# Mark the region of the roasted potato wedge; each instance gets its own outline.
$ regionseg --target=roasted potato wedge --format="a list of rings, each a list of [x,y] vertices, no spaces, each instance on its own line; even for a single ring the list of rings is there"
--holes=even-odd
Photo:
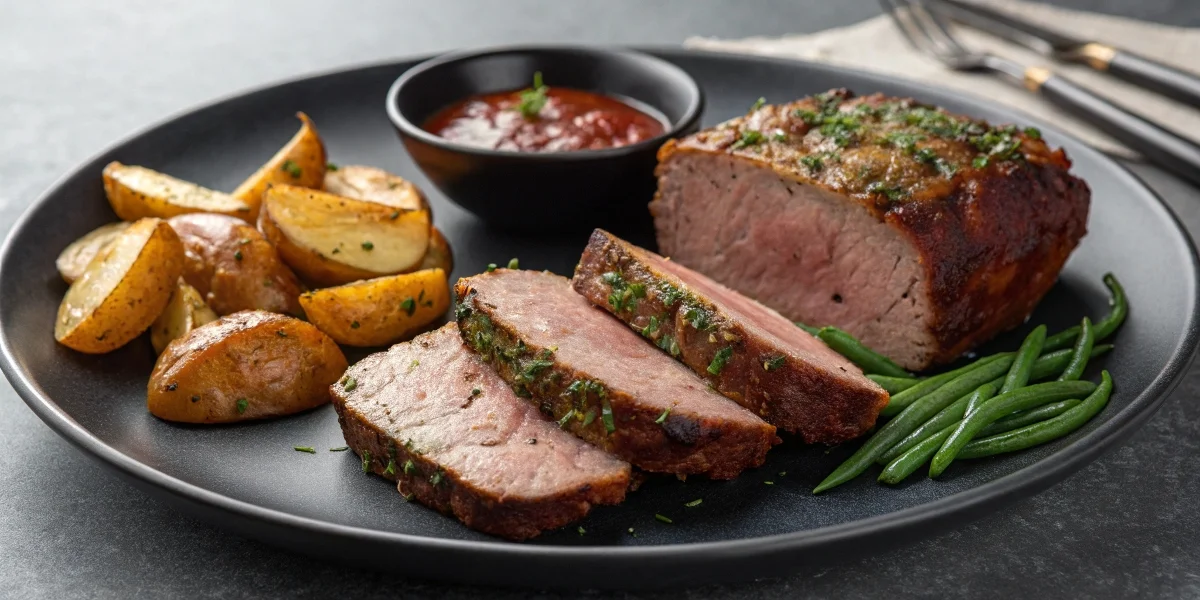
[[[149,379],[147,402],[150,412],[161,419],[190,423],[223,423],[280,416],[307,410],[330,401],[329,386],[342,376],[347,367],[346,358],[333,340],[310,324],[294,318],[263,311],[242,311],[199,327],[169,345],[159,358]]]
[[[297,316],[302,315],[298,298],[303,289],[295,274],[284,264],[275,248],[258,230],[242,221],[222,215],[190,214],[172,218],[168,222],[179,235],[185,250],[184,278],[217,314],[224,315],[240,311],[257,309]]]
[[[59,256],[56,261],[56,267],[62,277],[67,283],[71,283],[81,276],[88,264],[122,232],[131,224],[127,222],[117,222],[101,226],[68,245]]]
[[[308,292],[301,296],[301,302],[311,323],[339,343],[352,346],[374,346],[389,345],[416,333],[424,327],[444,315],[449,306],[449,288],[445,272],[439,268],[384,277]]]
[[[359,165],[345,165],[334,168],[330,166],[324,176],[324,187],[325,191],[341,196],[378,203],[404,210],[430,210],[427,200],[418,188],[408,180],[379,168]]]
[[[267,239],[274,243],[284,261],[303,279],[315,286],[330,286],[407,271],[419,265],[428,249],[430,230],[429,214],[424,211],[404,211],[377,203],[351,199],[319,191],[288,185],[272,185],[265,194],[258,225]]]
[[[105,166],[102,177],[107,198],[118,217],[126,221],[132,221],[142,218],[169,218],[177,215],[191,213],[216,213],[229,215],[253,222],[255,206],[231,196],[139,166],[127,165],[114,161]]]
[[[429,245],[425,255],[415,270],[421,270],[438,268],[443,270],[448,276],[453,270],[454,263],[452,250],[447,239],[437,227],[431,227]]]
[[[326,152],[323,142],[309,117],[300,111],[297,115],[302,124],[300,129],[287,144],[280,149],[274,156],[234,190],[232,196],[250,205],[252,215],[257,216],[263,195],[268,186],[274,183],[286,183],[308,188],[321,189],[326,173]]]
[[[170,342],[184,336],[194,329],[217,319],[218,315],[206,304],[197,290],[188,284],[181,278],[162,312],[151,326],[151,342],[157,353],[161,354]]]
[[[55,338],[65,346],[87,353],[105,353],[119,348],[146,330],[164,309],[182,272],[184,251],[177,235],[165,221],[152,218],[137,221],[116,237],[109,246],[99,253],[67,291],[59,308],[55,325]]]

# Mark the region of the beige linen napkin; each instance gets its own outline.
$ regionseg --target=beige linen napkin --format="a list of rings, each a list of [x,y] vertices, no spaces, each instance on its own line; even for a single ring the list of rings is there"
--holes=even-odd
[[[1048,121],[1101,150],[1130,158],[1137,155],[1099,130],[1044,101],[1039,96],[998,77],[984,74],[954,72],[911,47],[885,14],[854,25],[806,35],[790,35],[779,38],[758,37],[739,40],[689,38],[684,45],[693,48],[798,58],[891,74],[959,90],[1008,105]],[[1081,39],[1105,42],[1184,69],[1200,71],[1200,29],[1175,27],[1015,0],[986,2],[1037,23],[1048,24]],[[966,47],[989,51],[1027,65],[1042,65],[1130,110],[1200,142],[1200,111],[1083,66],[1055,62],[1024,48],[961,25],[955,30]],[[872,90],[854,90],[865,94]]]

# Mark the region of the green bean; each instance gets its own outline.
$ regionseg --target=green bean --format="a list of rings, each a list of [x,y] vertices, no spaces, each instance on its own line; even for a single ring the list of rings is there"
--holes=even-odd
[[[943,443],[956,428],[958,424],[953,424],[922,440],[887,464],[878,478],[879,482],[895,485],[902,481],[931,459],[940,448]]]
[[[1091,321],[1085,316],[1082,320],[1080,333],[1076,342],[1071,360],[1058,379],[1062,381],[1072,381],[1080,378],[1088,363],[1094,341],[1094,331]]]
[[[1038,325],[1025,339],[1018,350],[1012,366],[1009,371],[999,392],[1001,394],[1007,393],[1025,386],[1028,382],[1033,364],[1041,354],[1042,349],[1046,336],[1046,325]],[[975,404],[968,407],[968,413],[973,411],[979,405]]]
[[[937,477],[951,464],[963,447],[971,441],[982,429],[996,420],[1017,411],[1029,409],[1053,402],[1084,396],[1091,393],[1097,386],[1089,381],[1056,381],[1033,385],[996,396],[968,415],[960,422],[957,428],[944,443],[932,460],[929,477]]]
[[[921,380],[916,378],[902,377],[892,377],[883,375],[871,374],[866,374],[867,378],[873,381],[879,385],[890,394],[895,394],[905,390],[919,383]]]
[[[893,461],[906,451],[947,426],[954,425],[964,417],[972,403],[979,404],[996,395],[1000,379],[996,379],[979,387],[955,401],[917,428],[911,433],[885,452],[877,461],[885,465]]]
[[[1057,439],[1073,432],[1100,412],[1107,405],[1113,386],[1113,382],[1107,370],[1101,373],[1101,384],[1079,405],[1056,417],[1004,433],[973,441],[962,448],[958,458],[977,458],[1021,450]]]
[[[1081,404],[1080,400],[1070,399],[1019,412],[998,420],[981,430],[977,437],[982,438],[1013,430],[1035,423],[1047,420],[1057,416]]]
[[[1031,374],[1030,381],[1036,381],[1048,378],[1063,372],[1073,356],[1073,350],[1060,350],[1044,354],[1035,362]],[[1114,346],[1110,344],[1098,344],[1093,347],[1090,353],[1090,358],[1094,358],[1109,352]]]
[[[1124,321],[1128,313],[1128,302],[1123,287],[1115,277],[1111,273],[1104,275],[1103,280],[1110,292],[1110,312],[1105,318],[1095,324],[1095,341],[1105,340],[1114,333]],[[1078,337],[1080,326],[1074,326],[1047,338],[1043,348],[1046,352],[1071,347]]]
[[[820,328],[810,326],[801,322],[797,321],[793,323],[798,327],[804,330],[811,335],[815,336],[819,333]]]
[[[864,471],[884,452],[927,420],[963,395],[1006,372],[1011,365],[1012,356],[1005,356],[984,363],[950,380],[940,387],[912,403],[893,419],[885,424],[873,435],[848,459],[839,466],[814,489],[813,493],[819,493],[844,483],[856,477]],[[1069,385],[1077,382],[1057,383],[1057,385]]]
[[[832,349],[845,357],[868,373],[896,377],[910,377],[910,374],[890,359],[868,348],[850,334],[835,327],[824,327],[817,332],[817,337]]]
[[[1013,352],[997,354],[982,358],[963,367],[924,379],[911,387],[891,397],[888,404],[881,411],[880,416],[892,416],[896,415],[921,398],[937,390],[949,381],[995,361],[1013,357]]]

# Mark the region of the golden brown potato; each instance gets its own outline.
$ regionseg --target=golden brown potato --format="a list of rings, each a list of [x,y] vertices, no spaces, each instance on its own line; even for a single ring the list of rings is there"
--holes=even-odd
[[[162,312],[151,326],[151,342],[157,353],[161,354],[170,342],[184,336],[194,329],[217,319],[218,315],[206,304],[197,290],[188,284],[181,278]]]
[[[131,224],[127,222],[117,222],[101,226],[68,245],[59,256],[56,261],[56,267],[63,279],[68,283],[74,282],[83,272],[92,259],[111,243],[116,237]]]
[[[449,287],[445,273],[439,268],[384,277],[308,292],[301,296],[301,302],[311,323],[339,343],[354,346],[376,346],[392,344],[416,333],[422,328],[444,315],[449,306]]]
[[[234,197],[139,166],[127,166],[115,161],[106,165],[102,176],[107,197],[118,218],[128,221],[151,217],[166,218],[189,213],[217,213],[229,215],[253,222],[252,206]]]
[[[274,243],[284,261],[303,279],[315,286],[333,286],[364,279],[405,272],[417,266],[428,250],[430,230],[429,214],[424,211],[404,211],[382,204],[346,198],[324,192],[286,185],[272,185],[265,194],[258,225],[267,239]]]
[[[425,255],[415,270],[421,270],[438,268],[443,270],[448,277],[453,270],[454,263],[452,250],[447,239],[437,227],[431,227],[429,245]]]
[[[218,314],[225,315],[240,311],[257,309],[299,316],[303,314],[298,299],[303,289],[295,274],[284,264],[274,246],[256,229],[239,220],[220,215],[192,214],[172,218],[168,222],[178,234],[184,246],[186,259],[184,279],[199,292],[209,306]]]
[[[378,203],[404,210],[420,210],[431,211],[426,198],[416,186],[408,180],[379,168],[359,165],[345,165],[327,170],[324,180],[324,191],[341,196]]]
[[[252,217],[249,222],[255,223],[263,195],[268,186],[274,183],[286,183],[308,188],[321,189],[326,171],[326,149],[313,123],[305,113],[299,112],[296,116],[301,120],[302,124],[300,129],[287,144],[283,147],[266,163],[235,189],[231,195],[250,205]]]
[[[134,222],[92,261],[67,291],[59,308],[55,326],[55,337],[62,344],[81,352],[103,353],[115,350],[139,335],[151,325],[166,305],[183,269],[183,248],[176,234],[164,220],[150,218]]]
[[[223,423],[287,415],[313,408],[329,401],[329,386],[339,379],[347,367],[347,361],[337,345],[315,327],[298,319],[263,311],[243,311],[194,329],[187,335],[170,343],[158,360],[149,380],[147,402],[150,413],[165,420],[190,423]]]

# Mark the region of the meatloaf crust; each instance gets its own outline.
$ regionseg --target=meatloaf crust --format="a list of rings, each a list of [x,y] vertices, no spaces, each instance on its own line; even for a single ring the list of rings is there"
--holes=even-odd
[[[950,361],[974,346],[1022,322],[1054,282],[1065,261],[1085,233],[1091,191],[1085,182],[1069,174],[1070,162],[1061,149],[1050,150],[1036,129],[989,125],[906,99],[874,95],[858,98],[841,89],[786,104],[755,107],[747,115],[666,145],[659,151],[659,192],[651,206],[661,252],[800,321],[840,314],[787,298],[804,294],[805,266],[777,280],[763,280],[759,266],[742,264],[753,252],[770,250],[749,243],[741,253],[726,248],[746,240],[749,222],[769,233],[774,212],[756,212],[739,220],[735,206],[721,206],[705,215],[687,214],[684,205],[695,199],[679,196],[681,178],[704,176],[710,165],[723,165],[736,178],[738,169],[766,169],[787,185],[787,195],[805,188],[840,197],[889,227],[914,248],[921,277],[902,291],[922,295],[916,314],[926,331],[912,334],[911,357],[900,357],[909,369]],[[868,345],[884,347],[895,326],[871,327],[850,322],[848,328]],[[711,219],[709,230],[722,234],[711,248],[688,239],[697,233],[697,220]],[[722,160],[718,163],[686,161],[705,156]],[[878,261],[902,260],[900,255],[870,257]],[[723,183],[712,181],[709,190]]]
[[[871,428],[890,397],[882,388],[862,375],[860,369],[774,311],[683,267],[620,239],[603,230],[594,231],[572,279],[575,290],[628,325],[710,382],[715,389],[784,431],[800,434],[806,442],[835,444],[858,437]]]

